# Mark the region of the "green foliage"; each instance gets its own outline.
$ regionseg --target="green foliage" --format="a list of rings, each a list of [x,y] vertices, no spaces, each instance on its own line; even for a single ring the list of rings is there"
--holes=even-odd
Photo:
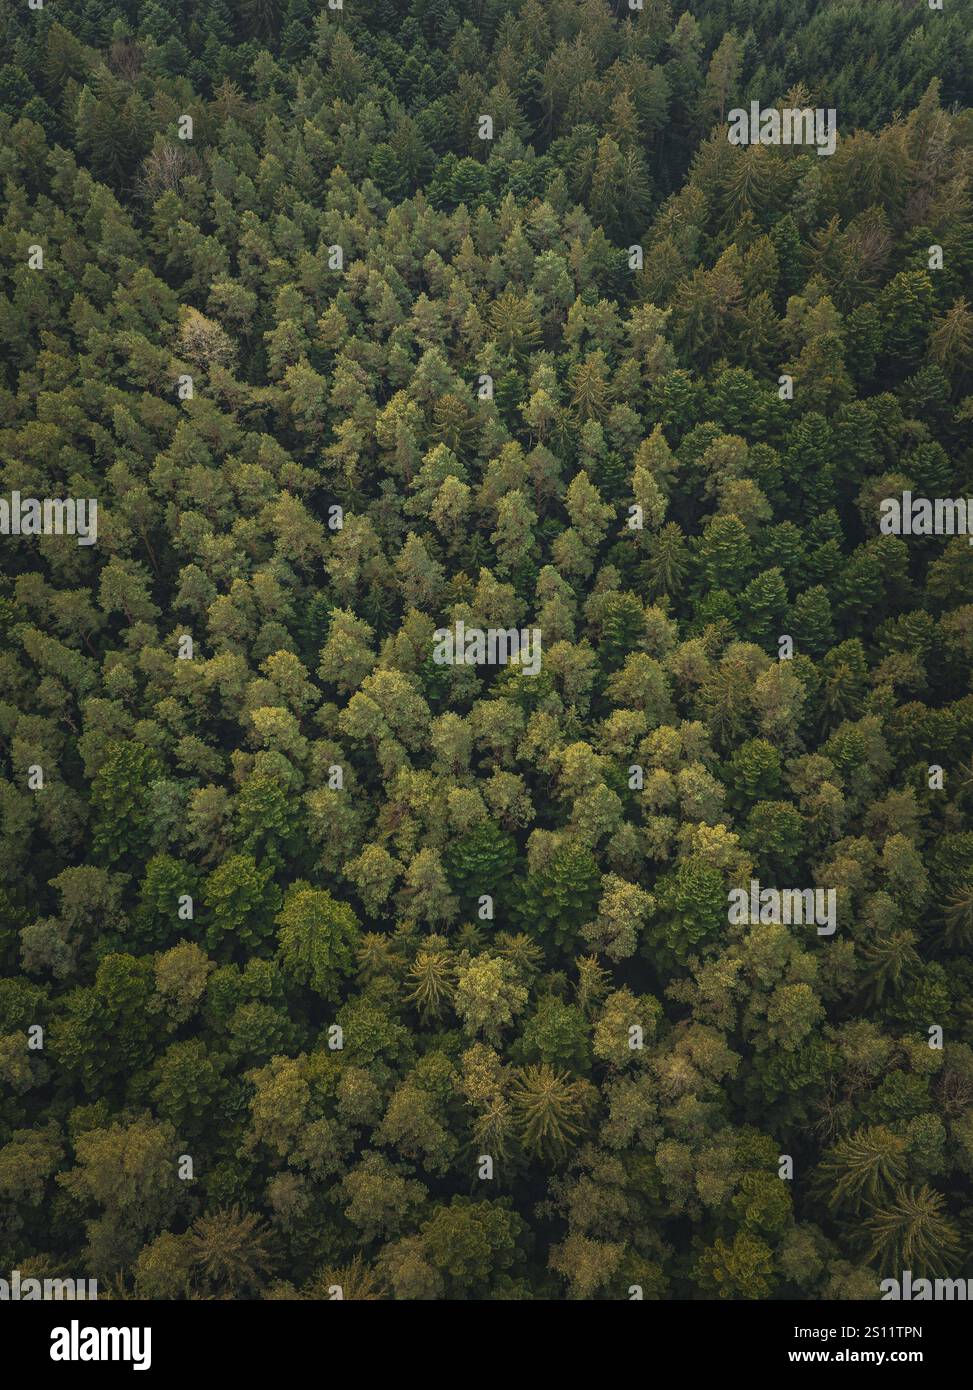
[[[696,1266],[696,1274],[703,1288],[715,1292],[718,1297],[726,1299],[759,1299],[768,1297],[774,1287],[772,1250],[762,1239],[740,1230],[730,1244],[718,1237],[712,1247],[702,1252]]]
[[[911,1269],[921,1277],[945,1274],[952,1269],[961,1248],[959,1233],[954,1224],[943,1214],[944,1202],[941,1194],[924,1185],[920,1188],[898,1188],[891,1199],[878,1207],[865,1223],[865,1230],[870,1241],[869,1257],[878,1261],[884,1271]]]
[[[274,914],[280,902],[279,891],[274,883],[270,866],[261,869],[251,855],[237,854],[229,857],[208,875],[202,886],[202,900],[205,913],[204,937],[208,949],[238,947],[252,949],[271,933]]]
[[[358,922],[349,905],[336,901],[327,890],[313,889],[309,884],[298,881],[289,888],[278,916],[280,956],[285,970],[295,979],[326,999],[339,997],[342,978],[352,974],[360,935]]]
[[[504,881],[512,873],[517,857],[516,844],[510,835],[506,834],[492,821],[483,821],[465,835],[453,840],[447,847],[444,860],[452,887],[464,897],[474,900],[485,893],[498,897]]]
[[[534,1014],[525,1022],[521,1038],[512,1051],[515,1060],[530,1062],[539,1061],[583,1075],[590,1070],[591,1050],[586,1023],[579,1009],[552,996],[540,1001]]]
[[[523,889],[523,901],[520,911],[525,923],[539,938],[557,948],[566,949],[574,946],[579,926],[592,915],[600,887],[600,875],[596,860],[589,850],[582,847],[567,846],[556,851],[548,865],[529,874]]]
[[[162,775],[162,766],[154,751],[134,743],[111,745],[91,785],[90,801],[92,812],[92,850],[97,858],[107,864],[144,857],[147,843],[151,843],[152,823],[149,789],[152,782]]]
[[[969,495],[973,368],[969,5],[647,1],[642,11],[582,2],[328,6],[308,0],[123,5],[63,0],[0,11],[0,495],[99,499],[97,544],[66,534],[11,536],[0,574],[0,1269],[90,1270],[121,1296],[162,1299],[375,1299],[614,1299],[737,1299],[873,1297],[882,1270],[958,1274],[971,1217],[973,945],[973,557],[965,535],[884,534],[882,499]],[[836,154],[726,141],[730,109],[800,100],[837,108]],[[461,621],[470,630],[541,631],[541,670],[437,662],[434,633]],[[755,878],[762,887],[835,890],[838,923],[729,921],[728,893]]]
[[[673,960],[684,963],[689,955],[698,945],[726,926],[727,917],[727,893],[721,874],[705,864],[687,861],[674,872],[662,876],[656,883],[657,914],[647,930],[649,943],[643,953],[664,967]]]

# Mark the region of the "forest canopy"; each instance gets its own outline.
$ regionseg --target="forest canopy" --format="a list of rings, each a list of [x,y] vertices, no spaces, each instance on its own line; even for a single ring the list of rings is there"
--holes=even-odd
[[[0,491],[11,518],[24,499],[93,499],[97,533],[0,536],[0,1274],[96,1277],[103,1297],[451,1300],[879,1298],[882,1278],[973,1274],[973,554],[968,535],[882,527],[886,499],[973,499],[973,4],[968,0],[691,0],[342,0],[47,0],[0,14]],[[751,105],[836,112],[835,151],[727,140],[728,112]],[[537,664],[440,661],[436,642],[462,632],[537,635]],[[833,918],[728,910],[754,888],[832,893]]]

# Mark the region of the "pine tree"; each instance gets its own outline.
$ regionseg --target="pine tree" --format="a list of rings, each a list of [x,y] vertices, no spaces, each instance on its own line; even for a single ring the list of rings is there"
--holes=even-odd
[[[510,1099],[524,1149],[546,1161],[558,1161],[577,1143],[582,1132],[592,1097],[592,1089],[586,1082],[571,1079],[568,1073],[558,1071],[546,1063],[524,1067],[518,1074],[510,1093]]]
[[[868,1258],[877,1260],[883,1271],[894,1272],[908,1269],[923,1277],[950,1274],[962,1252],[957,1226],[944,1214],[945,1200],[941,1194],[924,1183],[920,1188],[899,1186],[890,1201],[877,1208],[865,1223],[865,1232],[870,1241]]]
[[[856,1212],[866,1203],[874,1204],[887,1196],[889,1189],[902,1180],[906,1170],[906,1145],[904,1140],[883,1126],[875,1126],[862,1129],[839,1141],[821,1163],[815,1180],[833,1208],[847,1207]]]

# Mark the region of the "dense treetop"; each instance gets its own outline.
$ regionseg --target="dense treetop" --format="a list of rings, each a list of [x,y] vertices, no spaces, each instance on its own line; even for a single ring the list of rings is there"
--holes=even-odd
[[[0,588],[0,1266],[38,1275],[93,1273],[115,1295],[325,1298],[542,1298],[800,1298],[876,1297],[883,1273],[968,1274],[973,1228],[973,552],[966,538],[881,535],[881,498],[973,496],[972,5],[950,0],[941,14],[902,0],[645,0],[641,12],[592,0],[383,1],[48,2],[0,16],[0,496],[98,498],[98,539],[3,537]],[[729,144],[726,111],[753,101],[837,109],[838,151]],[[541,673],[434,663],[434,630],[455,623],[543,632]],[[728,892],[750,883],[836,889],[838,928],[727,921]]]

